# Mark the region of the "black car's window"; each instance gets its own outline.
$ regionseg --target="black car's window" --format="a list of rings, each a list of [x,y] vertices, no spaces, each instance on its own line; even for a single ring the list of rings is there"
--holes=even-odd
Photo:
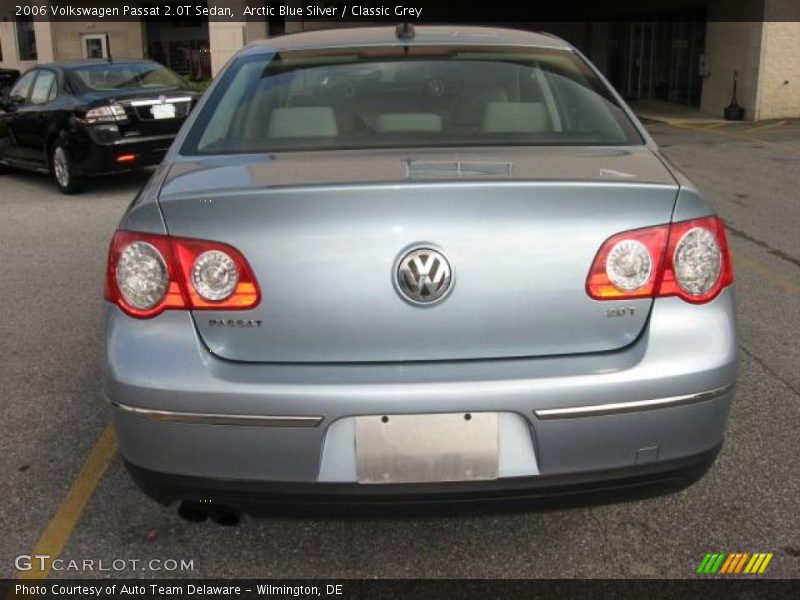
[[[56,80],[55,74],[51,71],[45,70],[40,70],[32,89],[30,97],[30,103],[35,105],[40,104],[46,104],[49,100],[51,90]]]
[[[615,145],[642,144],[643,140],[608,88],[574,52],[549,48],[412,46],[409,50],[397,47],[293,52],[240,58],[229,68],[207,102],[189,134],[183,152],[189,154],[264,152],[289,150],[484,145]]]
[[[58,79],[57,77],[53,79],[48,96],[48,102],[52,102],[58,97],[59,89]]]
[[[16,82],[9,93],[9,98],[17,104],[24,104],[27,100],[31,87],[38,71],[34,70],[26,73]]]
[[[143,89],[173,87],[181,85],[182,81],[178,75],[166,68],[156,63],[111,63],[106,62],[78,67],[71,70],[82,85],[92,90],[103,91],[133,89]]]

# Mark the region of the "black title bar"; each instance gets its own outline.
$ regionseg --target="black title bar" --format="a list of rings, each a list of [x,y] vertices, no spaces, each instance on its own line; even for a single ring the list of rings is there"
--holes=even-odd
[[[105,600],[197,599],[234,600],[320,598],[328,600],[421,600],[425,599],[488,600],[507,598],[538,600],[583,600],[629,598],[652,600],[697,600],[780,599],[798,597],[800,586],[797,580],[769,580],[756,576],[700,577],[689,580],[417,580],[121,580],[97,579],[47,580],[1,580],[0,596],[9,600],[38,598],[44,600],[101,598]]]
[[[691,20],[692,13],[704,10],[709,21],[762,21],[765,16],[765,0],[732,0],[723,2],[706,0],[542,0],[474,2],[463,1],[435,2],[428,0],[329,0],[320,2],[297,0],[146,0],[0,0],[0,18],[5,21],[31,18],[40,21],[181,21],[201,19],[229,22],[277,19],[288,21],[319,21],[342,24],[415,22],[481,23],[558,22],[582,21]],[[800,20],[800,7],[795,11],[786,11],[769,19]]]

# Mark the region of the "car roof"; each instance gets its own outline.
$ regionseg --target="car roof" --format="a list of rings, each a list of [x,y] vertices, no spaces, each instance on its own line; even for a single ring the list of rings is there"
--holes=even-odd
[[[250,44],[245,51],[248,55],[263,52],[370,46],[378,46],[451,45],[498,45],[543,47],[550,48],[570,49],[571,45],[554,35],[514,29],[465,25],[449,25],[443,26],[415,25],[413,38],[401,39],[397,37],[396,26],[368,27],[358,27],[309,31],[284,35],[266,39]]]

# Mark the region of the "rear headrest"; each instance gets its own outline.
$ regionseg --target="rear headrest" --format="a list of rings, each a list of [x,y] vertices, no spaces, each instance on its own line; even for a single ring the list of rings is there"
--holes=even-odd
[[[536,102],[489,102],[485,107],[482,126],[483,132],[496,133],[528,133],[545,132],[550,130],[547,114],[543,104]]]
[[[376,121],[376,127],[379,133],[438,133],[442,131],[442,120],[438,115],[430,113],[392,113],[379,115]]]
[[[339,134],[333,109],[327,106],[315,106],[313,107],[298,107],[276,108],[271,111],[267,135],[271,137],[282,137],[286,138],[301,137],[331,137]]]

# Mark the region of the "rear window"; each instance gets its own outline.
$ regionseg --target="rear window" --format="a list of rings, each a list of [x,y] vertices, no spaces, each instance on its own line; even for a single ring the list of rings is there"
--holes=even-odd
[[[100,63],[76,68],[70,70],[84,86],[91,90],[102,91],[132,89],[145,89],[171,87],[179,86],[182,80],[174,73],[168,69],[155,63]]]
[[[228,68],[195,122],[182,149],[184,154],[218,154],[304,150],[406,147],[521,145],[626,145],[643,143],[632,123],[606,87],[572,51],[535,48],[413,46],[281,53],[239,58]]]

